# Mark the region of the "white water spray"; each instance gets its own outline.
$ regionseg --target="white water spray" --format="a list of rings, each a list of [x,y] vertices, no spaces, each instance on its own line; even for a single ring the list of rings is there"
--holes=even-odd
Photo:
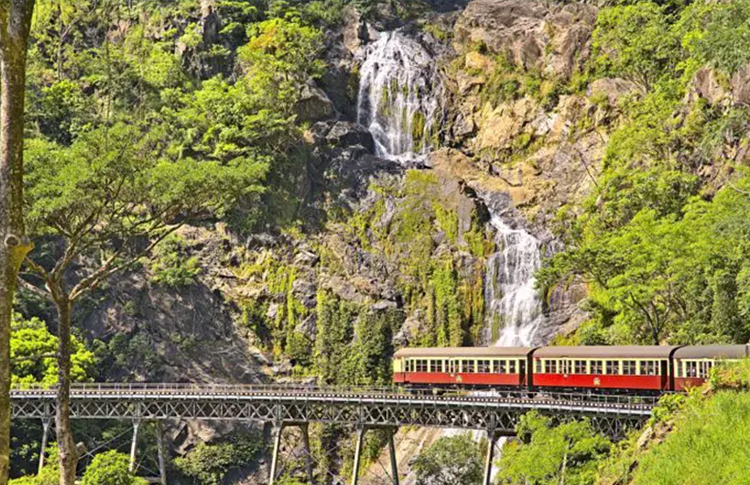
[[[433,140],[436,136],[442,112],[441,103],[442,84],[439,79],[435,60],[431,53],[417,41],[398,31],[382,33],[377,41],[368,47],[360,72],[358,111],[358,122],[372,132],[376,146],[376,155],[403,162],[418,160],[429,152]]]
[[[497,230],[496,241],[499,251],[488,258],[485,285],[485,300],[488,305],[488,323],[485,337],[487,342],[494,342],[494,346],[531,346],[544,317],[542,313],[542,301],[536,288],[534,274],[541,266],[540,242],[527,232],[521,229],[513,229],[498,216],[492,216],[491,225]]]

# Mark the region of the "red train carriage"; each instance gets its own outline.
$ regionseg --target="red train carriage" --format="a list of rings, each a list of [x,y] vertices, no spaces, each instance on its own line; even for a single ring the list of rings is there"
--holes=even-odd
[[[671,390],[670,374],[670,364],[671,354],[678,348],[673,346],[590,346],[588,347],[546,347],[536,350],[533,354],[533,386],[541,388],[578,389],[591,389],[655,391]]]
[[[417,387],[423,386],[438,387],[484,387],[488,386],[499,387],[513,387],[526,386],[528,379],[528,362],[532,348],[512,347],[466,347],[464,348],[413,348],[399,350],[394,356],[394,383]]]
[[[720,346],[687,346],[677,349],[673,354],[674,376],[674,390],[682,390],[704,384],[710,375],[711,370],[719,361],[732,361],[747,358],[750,354],[750,345],[736,345]]]

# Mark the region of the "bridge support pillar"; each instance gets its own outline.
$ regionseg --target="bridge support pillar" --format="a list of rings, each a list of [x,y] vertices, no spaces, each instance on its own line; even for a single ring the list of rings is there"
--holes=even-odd
[[[498,439],[498,435],[494,429],[493,429],[488,432],[488,448],[486,457],[485,470],[484,476],[483,485],[491,485],[492,481],[492,475],[493,465],[495,450],[497,443]]]
[[[164,437],[163,426],[161,421],[156,421],[155,425],[156,429],[157,451],[158,457],[158,461],[160,480],[160,485],[167,485],[166,465]]]
[[[309,425],[305,423],[299,426],[302,434],[303,446],[304,451],[305,455],[305,459],[306,473],[309,484],[314,484],[313,467],[313,461],[311,451],[309,433]]]
[[[42,420],[43,431],[39,456],[38,472],[40,475],[45,464],[46,449],[48,444],[49,434],[51,424],[51,418],[46,418]]]
[[[399,485],[398,464],[397,465],[396,449],[394,441],[394,437],[397,431],[397,427],[392,429],[388,430],[388,442],[390,459],[391,465],[392,485]]]
[[[140,419],[134,419],[133,422],[133,433],[131,445],[130,456],[129,468],[130,472],[136,472],[137,447],[137,443],[139,432],[141,422]]]
[[[278,424],[274,424],[272,432],[274,443],[269,481],[269,485],[274,485],[278,472],[278,463],[282,440],[283,431],[285,424],[282,423]]]
[[[367,428],[363,426],[357,428],[357,439],[354,459],[352,475],[352,485],[358,485],[359,481],[359,470],[361,462],[361,458],[362,450],[364,443],[364,438],[367,431]]]

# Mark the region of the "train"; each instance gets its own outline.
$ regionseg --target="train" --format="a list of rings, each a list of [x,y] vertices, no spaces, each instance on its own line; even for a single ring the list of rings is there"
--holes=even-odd
[[[393,384],[409,389],[528,390],[543,391],[659,394],[666,392],[681,391],[704,384],[710,376],[711,370],[721,362],[736,361],[750,356],[750,345],[712,345],[708,346],[578,346],[516,347],[407,348],[397,350],[393,360]]]

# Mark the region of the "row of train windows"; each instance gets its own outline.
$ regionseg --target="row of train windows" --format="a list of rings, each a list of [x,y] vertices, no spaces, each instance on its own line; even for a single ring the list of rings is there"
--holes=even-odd
[[[507,360],[479,360],[473,361],[465,360],[463,361],[441,360],[411,359],[405,361],[405,372],[442,373],[440,372],[453,373],[508,373],[512,374],[519,373],[523,373],[525,369],[525,361]]]
[[[537,360],[535,363],[535,373],[560,374],[625,375],[635,375],[656,376],[660,374],[659,365],[659,361],[639,361],[597,360]]]
[[[677,367],[676,374],[677,377],[690,378],[708,378],[715,363],[712,361],[682,361],[675,366]]]

